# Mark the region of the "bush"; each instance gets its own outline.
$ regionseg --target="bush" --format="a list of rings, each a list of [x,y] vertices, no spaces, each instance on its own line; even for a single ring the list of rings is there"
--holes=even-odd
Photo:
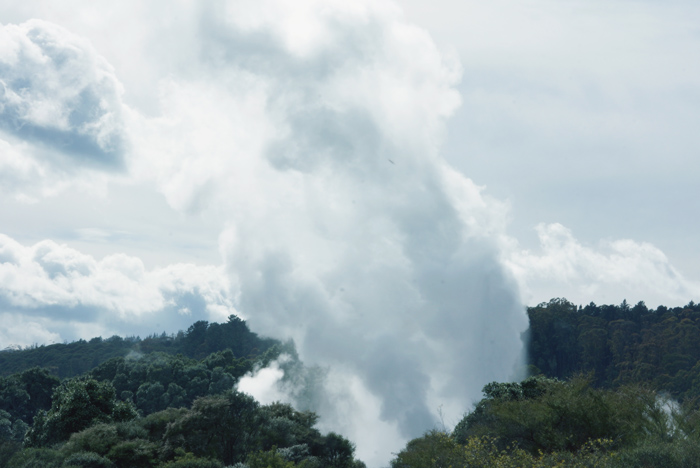
[[[63,446],[61,450],[64,454],[69,455],[80,452],[93,452],[102,455],[106,455],[114,444],[119,442],[120,439],[115,425],[111,424],[99,424],[77,433],[72,434],[67,443]]]
[[[79,452],[67,457],[63,463],[62,468],[113,468],[114,464],[109,460],[93,452]]]
[[[29,448],[17,453],[10,459],[7,465],[7,468],[60,468],[64,458],[62,454],[56,450],[43,448]]]
[[[20,451],[22,447],[20,442],[12,441],[7,441],[0,444],[0,468],[7,468],[7,464],[14,454]]]
[[[652,434],[663,436],[666,429],[667,416],[660,408],[655,394],[639,388],[625,387],[615,391],[591,388],[589,378],[579,377],[567,382],[537,378],[528,379],[519,384],[489,384],[483,389],[486,397],[479,402],[472,413],[468,414],[455,428],[454,435],[457,441],[463,442],[472,437],[494,437],[501,450],[514,444],[532,453],[559,451],[577,452],[590,440],[603,439],[613,439],[618,447],[631,446]]]
[[[163,468],[222,468],[223,465],[220,461],[197,457],[189,452],[179,456],[174,460],[162,465]],[[181,453],[181,450],[177,451]]]
[[[137,439],[120,442],[112,448],[106,456],[118,466],[122,467],[137,468],[151,468],[157,464],[157,454],[158,446],[150,441],[142,439]]]
[[[504,468],[548,468],[552,467],[583,468],[618,468],[615,464],[616,455],[608,451],[611,441],[605,440],[587,443],[578,453],[564,452],[541,453],[535,455],[516,447],[509,447],[505,450],[501,450],[493,438],[468,438],[463,445],[448,435],[438,431],[431,431],[422,437],[409,442],[391,463],[392,468],[432,468],[440,466],[450,467],[489,468],[495,467]]]
[[[615,468],[635,467],[658,468],[674,467],[675,468],[700,468],[700,447],[696,442],[688,440],[678,440],[674,441],[649,441],[636,447],[621,451],[619,455],[619,462]]]
[[[249,468],[295,468],[296,465],[292,462],[286,460],[278,451],[274,449],[269,451],[252,454],[248,457],[247,464]]]

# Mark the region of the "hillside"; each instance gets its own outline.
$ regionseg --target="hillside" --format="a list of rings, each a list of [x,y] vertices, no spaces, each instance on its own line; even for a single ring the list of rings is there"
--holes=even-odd
[[[23,349],[11,349],[0,352],[0,377],[24,371],[36,366],[48,369],[53,374],[62,379],[80,375],[113,358],[128,356],[130,353],[138,355],[160,352],[174,355],[181,354],[186,357],[200,359],[214,352],[230,349],[236,358],[254,357],[271,348],[278,341],[267,338],[262,338],[250,331],[245,321],[233,315],[224,323],[209,323],[205,321],[197,321],[186,330],[173,335],[153,335],[145,338],[112,336],[106,339],[100,337],[63,344],[39,345]]]

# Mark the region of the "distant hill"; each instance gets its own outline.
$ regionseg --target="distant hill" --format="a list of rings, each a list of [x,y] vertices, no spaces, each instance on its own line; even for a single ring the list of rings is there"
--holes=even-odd
[[[188,328],[186,332],[181,331],[174,335],[156,334],[145,338],[113,336],[109,338],[95,337],[88,341],[80,340],[71,343],[34,346],[22,349],[12,348],[0,352],[0,376],[6,376],[24,371],[34,367],[46,368],[61,379],[73,377],[87,372],[112,358],[125,357],[131,353],[145,354],[159,352],[175,355],[179,354],[194,359],[200,359],[212,353],[230,349],[236,358],[254,357],[266,351],[279,341],[268,338],[262,338],[250,331],[245,321],[231,314],[226,323],[209,323],[205,321],[198,321]]]

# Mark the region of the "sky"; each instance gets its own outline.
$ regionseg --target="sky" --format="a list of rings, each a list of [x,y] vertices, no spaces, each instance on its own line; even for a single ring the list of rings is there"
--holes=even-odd
[[[650,306],[679,306],[700,298],[700,247],[696,241],[700,136],[693,126],[700,113],[700,7],[689,1],[396,1],[127,1],[111,4],[81,1],[28,0],[0,5],[0,321],[0,348],[120,335],[143,335],[185,329],[196,320],[223,321],[232,313],[245,318],[256,333],[295,341],[303,362],[329,369],[318,409],[324,427],[347,434],[370,466],[380,466],[409,439],[440,422],[455,424],[488,381],[514,379],[522,374],[525,307],[563,296],[577,304],[645,301]],[[259,399],[294,398],[286,358],[241,383]]]

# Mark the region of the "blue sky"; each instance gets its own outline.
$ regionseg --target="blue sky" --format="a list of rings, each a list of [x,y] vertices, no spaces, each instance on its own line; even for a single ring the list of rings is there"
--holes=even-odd
[[[516,377],[523,359],[519,335],[526,326],[524,307],[559,296],[578,302],[683,305],[700,297],[697,231],[700,97],[700,8],[691,2],[516,1],[382,1],[128,2],[104,6],[91,2],[30,0],[0,7],[0,320],[0,347],[104,336],[177,331],[200,319],[223,320],[232,312],[246,318],[256,332],[284,339],[294,338],[305,361],[332,367],[328,390],[357,415],[343,428],[328,414],[329,426],[356,438],[363,457],[382,463],[388,452],[436,421],[437,407],[457,416],[476,398],[483,383]],[[262,398],[277,373],[250,382]],[[374,424],[378,433],[360,430]]]

